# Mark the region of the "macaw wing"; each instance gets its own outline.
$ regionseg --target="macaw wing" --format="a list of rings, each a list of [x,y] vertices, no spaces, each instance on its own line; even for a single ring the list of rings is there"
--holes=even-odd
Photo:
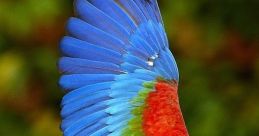
[[[168,43],[157,2],[156,0],[75,0],[74,4],[76,17],[72,17],[68,20],[67,27],[68,35],[63,38],[60,43],[60,48],[62,55],[59,61],[59,68],[62,73],[59,83],[62,88],[67,92],[63,98],[61,104],[62,108],[61,112],[62,120],[61,128],[65,136],[82,135],[88,135],[95,136],[108,135],[113,136],[122,135],[129,122],[134,116],[132,110],[141,105],[143,101],[139,100],[140,90],[152,90],[153,84],[158,77],[170,80],[178,80],[178,70],[174,59],[168,47]]]

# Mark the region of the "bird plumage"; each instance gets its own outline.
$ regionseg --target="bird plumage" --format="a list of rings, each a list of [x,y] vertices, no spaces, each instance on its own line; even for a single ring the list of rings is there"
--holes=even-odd
[[[76,16],[69,19],[66,28],[69,34],[63,38],[60,43],[60,48],[62,55],[59,61],[59,68],[62,74],[59,83],[66,93],[62,100],[61,106],[62,108],[61,113],[62,119],[61,128],[65,136],[83,135],[98,136],[107,135],[111,136],[130,135],[145,135],[145,132],[141,126],[143,123],[142,116],[146,101],[150,93],[156,91],[156,84],[166,81],[171,81],[178,82],[179,76],[177,66],[172,54],[169,49],[168,42],[161,17],[157,2],[156,0],[75,0],[74,4]]]

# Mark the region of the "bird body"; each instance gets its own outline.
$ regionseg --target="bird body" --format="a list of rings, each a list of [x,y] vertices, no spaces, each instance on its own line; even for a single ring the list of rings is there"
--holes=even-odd
[[[76,17],[72,17],[68,20],[67,27],[68,35],[63,38],[60,43],[60,48],[62,55],[59,61],[59,68],[62,73],[59,83],[66,93],[61,102],[61,113],[62,119],[61,128],[65,136],[126,136],[187,136],[188,134],[183,119],[178,100],[177,89],[179,77],[176,63],[172,54],[169,49],[168,42],[156,0],[75,0],[74,4],[76,13]]]

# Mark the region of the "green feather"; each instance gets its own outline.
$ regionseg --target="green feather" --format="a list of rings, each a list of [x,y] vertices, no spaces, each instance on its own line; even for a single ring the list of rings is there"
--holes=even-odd
[[[142,128],[143,116],[144,109],[146,108],[146,103],[145,103],[147,96],[148,98],[149,93],[153,91],[155,84],[155,82],[146,82],[143,84],[144,88],[143,90],[139,91],[138,95],[131,100],[131,103],[134,107],[131,113],[133,116],[131,120],[129,120],[129,121],[126,128],[123,130],[122,135],[123,136],[144,136],[144,133]]]

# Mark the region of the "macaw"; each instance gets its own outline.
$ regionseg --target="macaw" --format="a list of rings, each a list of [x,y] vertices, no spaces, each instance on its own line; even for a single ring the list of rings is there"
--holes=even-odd
[[[62,56],[59,61],[58,66],[62,74],[59,81],[60,86],[66,93],[63,98],[61,104],[61,115],[62,119],[61,128],[65,136],[153,136],[188,136],[188,134],[181,111],[177,94],[179,77],[177,65],[175,60],[170,50],[159,8],[156,0],[74,0],[75,17],[69,18],[66,27],[68,33],[63,38],[60,43],[60,48]]]

